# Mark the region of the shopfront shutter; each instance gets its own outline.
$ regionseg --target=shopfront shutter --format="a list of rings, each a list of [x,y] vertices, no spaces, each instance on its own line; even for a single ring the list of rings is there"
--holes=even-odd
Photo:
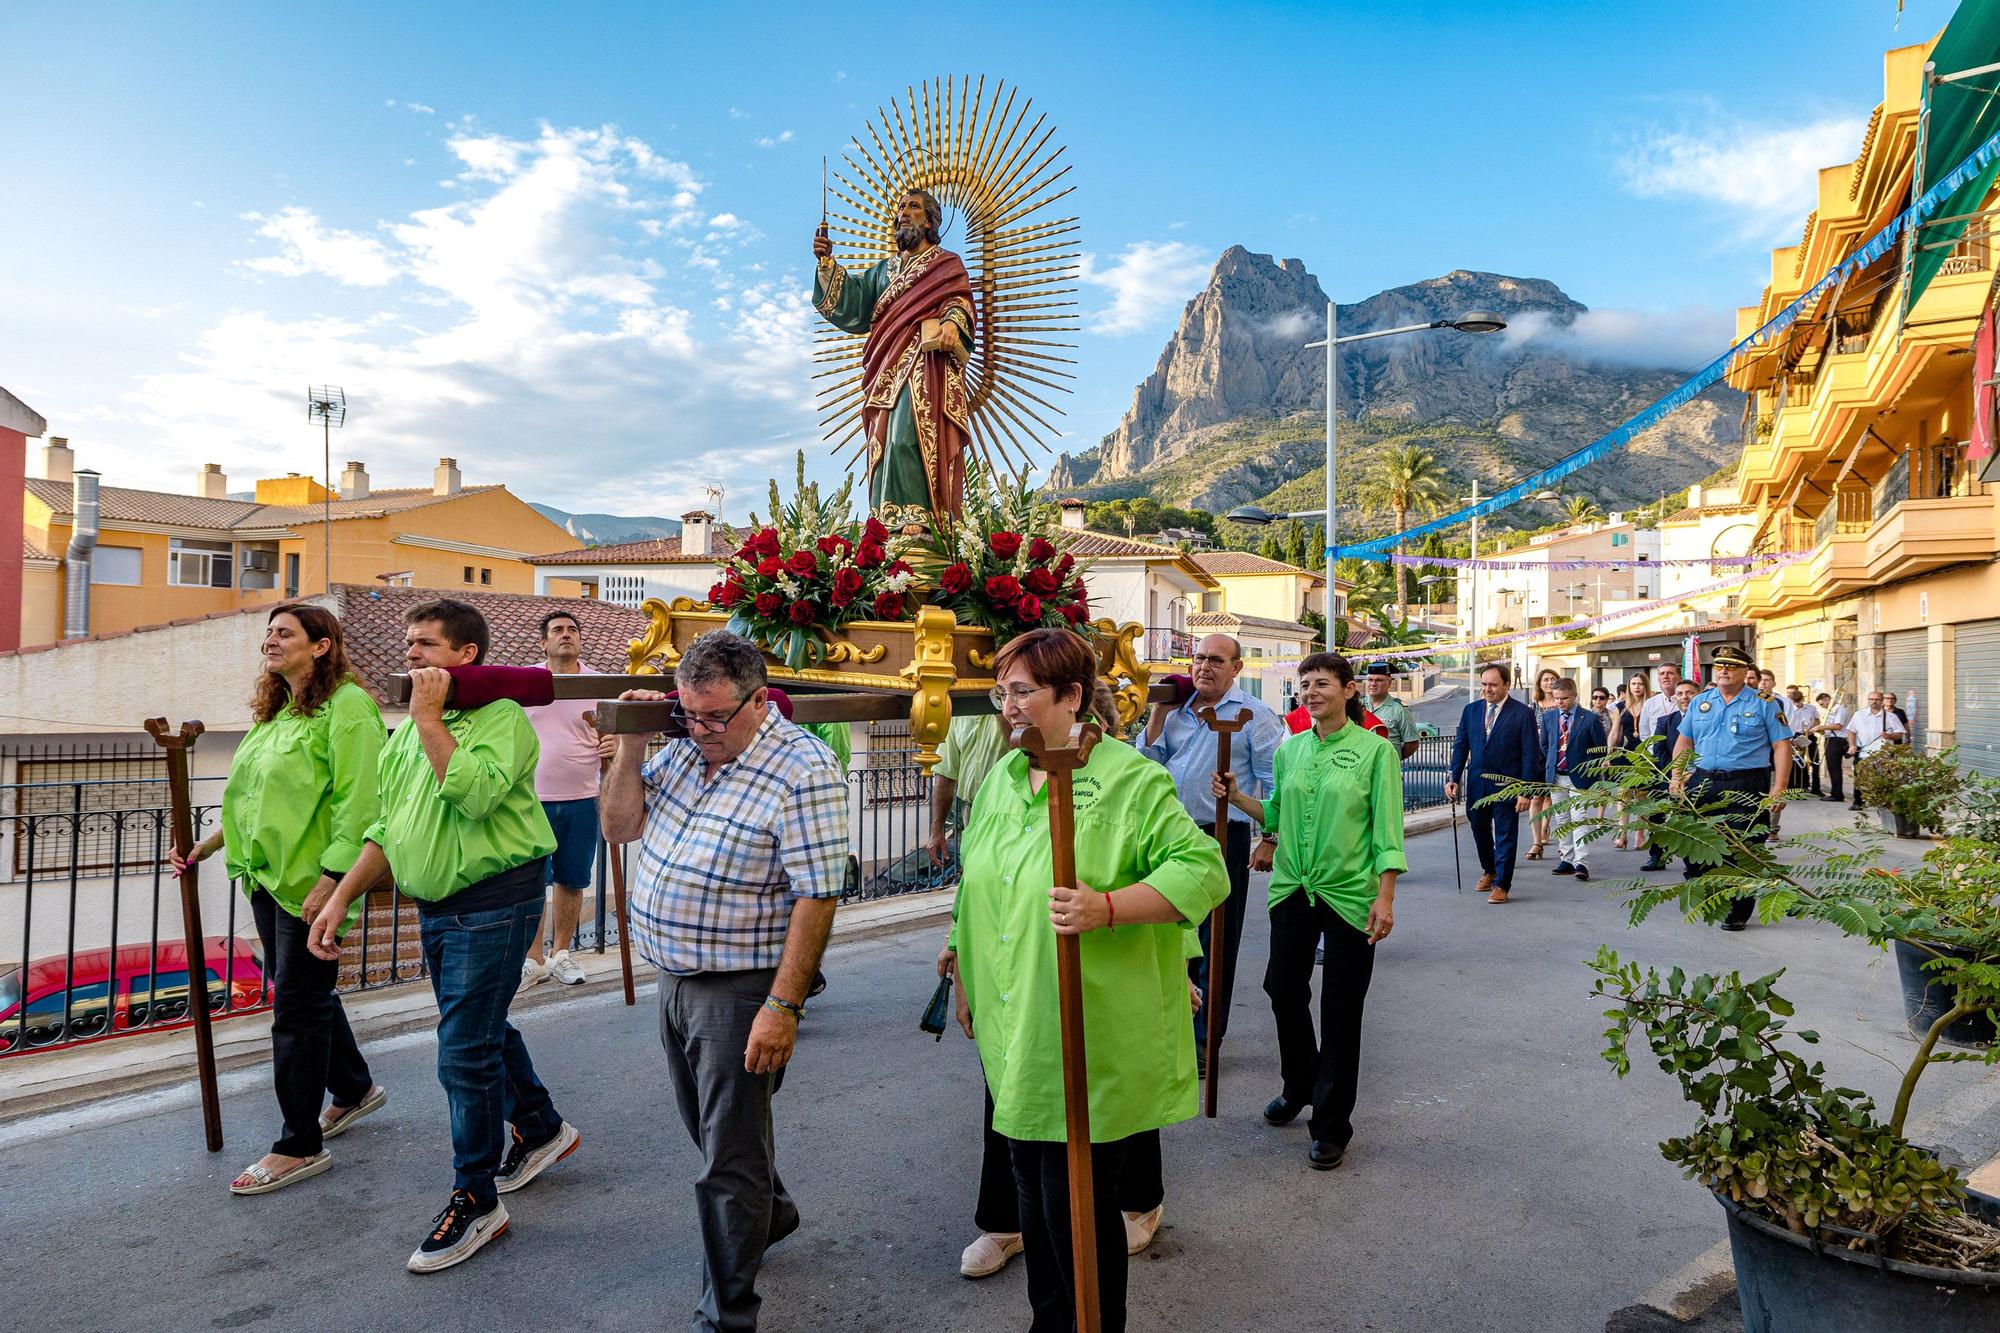
[[[1898,696],[1898,704],[1909,717],[1912,744],[1921,747],[1926,744],[1925,706],[1928,689],[1926,642],[1927,633],[1923,628],[1885,634],[1884,677],[1878,688]]]
[[[1781,686],[1797,685],[1810,703],[1820,691],[1831,691],[1831,683],[1827,673],[1826,651],[1823,643],[1799,644],[1795,653],[1796,666],[1792,678],[1781,682]]]
[[[1954,670],[1955,735],[1960,765],[1970,770],[2000,778],[2000,669],[2000,619],[1958,624],[1956,629]]]

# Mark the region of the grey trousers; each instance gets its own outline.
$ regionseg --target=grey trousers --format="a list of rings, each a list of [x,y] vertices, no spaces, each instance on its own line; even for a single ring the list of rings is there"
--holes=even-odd
[[[696,1190],[704,1250],[703,1292],[690,1327],[698,1333],[756,1329],[761,1298],[755,1292],[755,1279],[767,1246],[798,1227],[799,1215],[776,1171],[770,1103],[784,1074],[753,1075],[744,1070],[744,1053],[752,1023],[770,990],[776,969],[684,976],[660,973],[660,1033],[670,1079],[684,1124],[704,1159]]]

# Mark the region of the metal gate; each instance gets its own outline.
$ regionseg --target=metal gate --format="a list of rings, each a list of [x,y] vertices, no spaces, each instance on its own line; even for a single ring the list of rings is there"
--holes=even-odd
[[[1928,691],[1926,629],[1914,629],[1884,634],[1883,680],[1877,683],[1882,692],[1896,694],[1898,705],[1908,715],[1912,746],[1924,747],[1927,741],[1925,704]]]
[[[1956,742],[1961,767],[2000,778],[2000,619],[1958,624],[1954,652],[1954,690]]]

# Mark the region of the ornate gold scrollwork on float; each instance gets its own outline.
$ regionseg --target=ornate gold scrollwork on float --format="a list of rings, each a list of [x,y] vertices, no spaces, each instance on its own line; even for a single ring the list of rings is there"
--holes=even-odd
[[[1112,684],[1115,692],[1120,729],[1129,728],[1145,711],[1150,670],[1139,658],[1136,642],[1144,627],[1133,621],[1121,626],[1107,618],[1094,621],[1091,626],[1096,633],[1101,675]]]
[[[652,662],[656,657],[667,669],[677,665],[680,655],[673,643],[673,613],[697,610],[699,605],[683,595],[675,598],[671,606],[658,598],[646,599],[638,609],[648,617],[648,627],[640,637],[630,640],[628,646],[628,674],[643,675],[663,674]]]
[[[956,621],[952,613],[939,607],[920,607],[915,618],[913,659],[900,673],[917,685],[910,704],[910,732],[916,746],[915,761],[927,774],[938,760],[938,747],[946,736],[952,714],[951,691],[956,678],[953,650]]]
[[[886,645],[881,644],[865,649],[846,639],[836,639],[829,646],[823,660],[827,663],[852,662],[870,664],[880,660],[886,655]]]
[[[982,670],[991,670],[997,658],[997,648],[991,652],[983,651],[975,647],[968,650],[968,659],[971,665]]]

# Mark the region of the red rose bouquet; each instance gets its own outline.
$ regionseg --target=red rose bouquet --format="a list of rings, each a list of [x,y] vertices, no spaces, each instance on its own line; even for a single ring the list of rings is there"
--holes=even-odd
[[[1063,549],[1054,506],[1036,500],[1031,490],[1001,487],[977,465],[967,468],[962,518],[932,515],[925,546],[925,568],[935,570],[930,603],[952,611],[960,623],[990,628],[998,645],[1031,628],[1066,626],[1088,633],[1088,608],[1081,563]]]
[[[851,516],[851,480],[823,501],[816,483],[806,482],[801,451],[796,496],[788,506],[772,481],[770,523],[751,515],[753,530],[722,563],[725,576],[708,591],[711,606],[729,613],[728,629],[754,641],[794,670],[816,666],[825,658],[828,635],[858,619],[903,620],[915,598],[911,589],[914,574],[906,562],[889,556],[890,532],[875,518],[856,523]]]

